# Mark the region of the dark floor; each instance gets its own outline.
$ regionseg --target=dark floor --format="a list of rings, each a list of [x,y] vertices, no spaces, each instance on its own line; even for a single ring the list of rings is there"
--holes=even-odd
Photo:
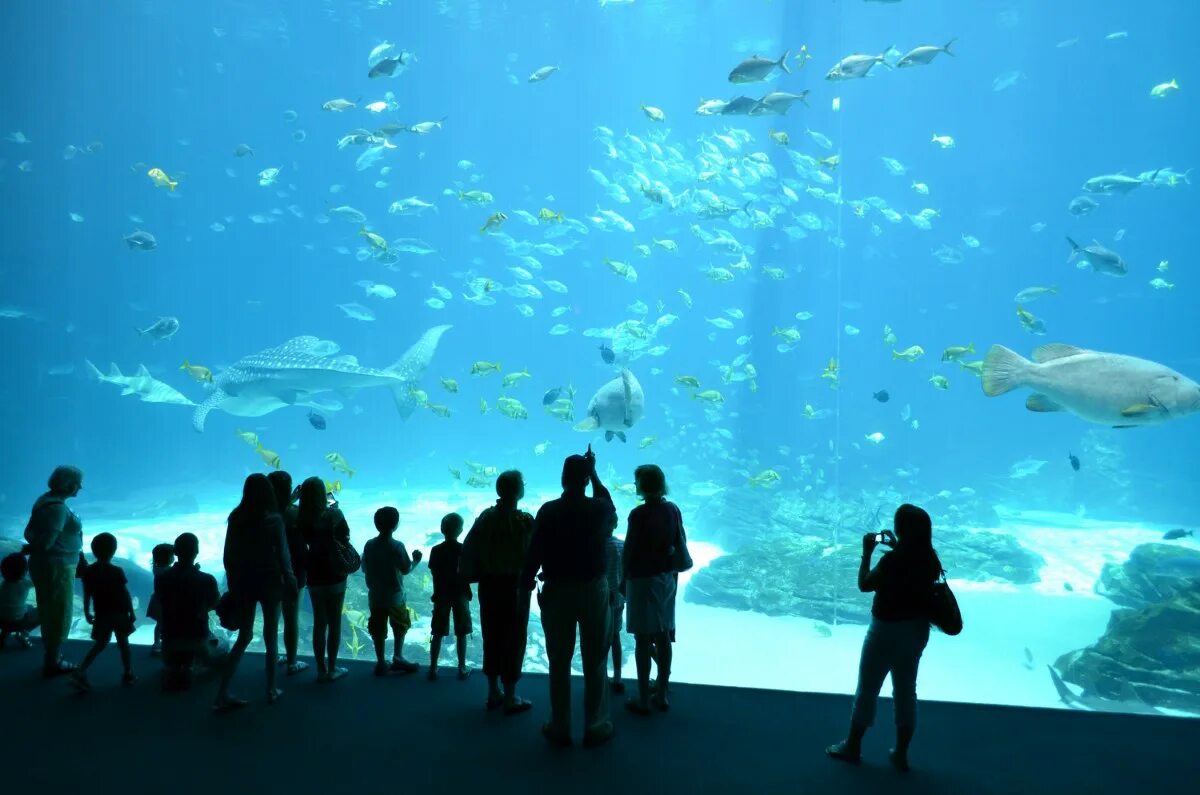
[[[4,792],[60,793],[88,788],[123,793],[319,793],[405,791],[424,793],[817,793],[1038,793],[1165,793],[1194,791],[1200,771],[1200,720],[938,703],[923,703],[911,774],[899,775],[885,763],[890,740],[890,702],[881,703],[879,729],[868,736],[864,764],[857,769],[826,759],[821,749],[844,731],[849,697],[681,685],[673,686],[672,712],[642,720],[613,701],[616,740],[601,749],[551,749],[537,731],[547,709],[546,680],[532,675],[523,680],[523,694],[536,702],[533,712],[510,718],[483,710],[486,681],[478,674],[460,683],[447,667],[436,684],[419,675],[376,680],[367,664],[350,662],[351,676],[331,685],[316,685],[311,671],[282,681],[286,697],[273,707],[265,705],[261,656],[246,657],[234,690],[252,700],[246,710],[218,717],[209,710],[214,684],[205,681],[191,694],[161,694],[155,665],[144,648],[135,648],[135,666],[143,678],[130,688],[120,686],[117,649],[108,650],[92,670],[93,693],[79,697],[61,679],[45,681],[39,677],[39,649],[0,652],[0,701],[4,719],[0,745]],[[73,642],[67,657],[79,660],[87,646]]]

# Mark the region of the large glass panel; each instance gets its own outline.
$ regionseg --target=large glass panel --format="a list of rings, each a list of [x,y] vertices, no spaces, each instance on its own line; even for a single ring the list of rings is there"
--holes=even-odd
[[[0,432],[7,455],[0,487],[1,551],[18,551],[29,508],[53,466],[72,462],[87,472],[76,508],[87,539],[111,531],[142,616],[153,588],[151,550],[186,530],[200,537],[202,568],[220,575],[225,522],[247,474],[276,468],[329,481],[361,549],[380,505],[398,507],[404,544],[429,553],[444,513],[472,520],[489,504],[501,469],[524,471],[530,512],[558,494],[562,458],[592,445],[622,518],[635,506],[634,467],[661,464],[687,524],[695,567],[679,579],[676,680],[850,693],[873,601],[855,583],[864,533],[886,529],[901,502],[923,506],[967,628],[955,639],[935,632],[921,664],[923,698],[1124,711],[1200,712],[1195,469],[1198,352],[1189,247],[1197,67],[1185,48],[1198,12],[1181,2],[892,1],[325,2],[5,4],[4,29],[54,33],[15,38],[4,51],[0,195],[3,199]],[[408,579],[410,658],[429,649],[431,580],[423,564]],[[351,577],[344,655],[368,658],[365,582]],[[547,666],[535,606],[526,670]],[[150,643],[154,624],[140,619],[136,641]],[[632,639],[624,634],[625,675],[632,676]]]

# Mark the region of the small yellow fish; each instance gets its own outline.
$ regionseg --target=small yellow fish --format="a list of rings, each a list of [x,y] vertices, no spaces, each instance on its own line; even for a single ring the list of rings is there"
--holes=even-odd
[[[376,233],[368,231],[365,226],[360,228],[359,235],[366,238],[369,244],[374,248],[384,253],[388,252],[388,245],[385,239]]]
[[[944,351],[941,358],[941,362],[953,361],[957,361],[967,354],[976,352],[972,343],[965,347],[959,346],[947,347]]]
[[[900,359],[908,361],[914,361],[924,355],[925,351],[919,345],[915,345],[898,352],[894,350],[892,351],[893,359]]]
[[[807,45],[806,44],[801,46],[794,59],[799,62],[799,68],[803,68],[812,57],[808,50]]]
[[[502,388],[510,388],[524,378],[529,378],[530,374],[527,368],[525,370],[510,373],[504,376],[502,380]]]
[[[774,470],[768,469],[748,479],[751,487],[768,486],[780,482],[781,476]]]
[[[255,452],[263,459],[265,463],[275,469],[280,469],[281,465],[281,461],[280,456],[276,453],[263,447],[260,442],[256,446]]]
[[[441,379],[442,386],[450,393],[457,393],[459,390],[458,382],[454,379]]]
[[[339,453],[334,452],[326,455],[325,460],[330,463],[334,471],[338,471],[345,472],[350,479],[354,478],[355,470],[351,468],[345,458]]]
[[[689,293],[682,289],[677,290],[677,292],[681,297],[684,303],[689,309],[693,307],[693,302],[692,298]]]
[[[840,155],[835,154],[817,161],[821,165],[825,166],[831,169],[836,169],[840,164]]]
[[[1166,272],[1169,268],[1169,260],[1163,260],[1158,264],[1157,269],[1160,272]]]
[[[651,445],[656,441],[656,436],[648,436],[639,441],[639,449],[645,449]]]
[[[699,399],[711,403],[721,404],[724,403],[724,397],[718,390],[706,390],[704,391],[695,393],[692,395],[693,399]]]
[[[187,371],[196,381],[203,383],[212,383],[213,379],[213,375],[210,369],[202,366],[192,365],[185,359],[183,363],[179,369]]]
[[[700,381],[694,376],[686,375],[684,376],[679,376],[675,377],[674,382],[683,386],[696,389],[700,388]]]
[[[537,218],[544,223],[553,222],[562,223],[564,219],[564,215],[561,211],[557,212],[547,208],[540,208]]]
[[[936,389],[947,390],[949,387],[949,382],[946,377],[939,375],[934,375],[928,380]]]
[[[828,363],[821,377],[830,380],[830,384],[831,388],[837,388],[839,376],[839,365],[836,358],[831,358]]]
[[[488,217],[485,223],[481,228],[479,233],[485,234],[500,228],[500,227],[507,219],[507,215],[502,212],[497,212]]]
[[[486,415],[489,410],[488,402],[484,399],[480,399],[480,410],[481,414]]]
[[[147,173],[149,177],[156,187],[165,187],[172,191],[176,189],[178,182],[171,180],[165,172],[159,168],[151,168]]]
[[[338,495],[342,490],[342,484],[341,480],[337,480],[333,481],[325,481],[325,485],[327,494]]]
[[[448,470],[450,474],[453,478],[457,480],[461,480],[461,471],[453,467],[448,466]]]
[[[235,434],[252,447],[259,447],[259,440],[256,433],[252,432],[243,432],[238,429]]]
[[[485,375],[491,373],[500,373],[502,364],[483,361],[478,361],[473,364],[470,372],[474,375]]]
[[[790,142],[788,134],[783,131],[778,131],[771,129],[768,133],[769,137],[773,139],[777,143],[782,146],[787,147]]]
[[[447,406],[436,404],[428,404],[429,410],[436,415],[441,417],[448,418],[452,412]]]

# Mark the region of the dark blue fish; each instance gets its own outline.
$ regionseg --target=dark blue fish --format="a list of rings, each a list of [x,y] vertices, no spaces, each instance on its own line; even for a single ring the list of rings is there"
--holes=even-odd
[[[543,398],[543,405],[548,406],[553,404],[560,396],[563,391],[561,387],[556,387],[546,392]]]
[[[325,430],[327,426],[327,422],[325,417],[310,410],[307,416],[312,427],[318,430]]]
[[[1080,460],[1073,453],[1069,453],[1069,459],[1071,467],[1075,471],[1080,471]]]
[[[889,393],[885,390],[881,390],[878,392],[873,393],[873,398],[881,403],[885,403],[889,401],[890,397]]]
[[[607,364],[613,364],[616,358],[615,353],[607,343],[602,343],[599,348],[603,361]]]
[[[1187,536],[1193,536],[1193,531],[1179,528],[1166,532],[1163,537],[1164,540],[1175,540],[1183,538]]]

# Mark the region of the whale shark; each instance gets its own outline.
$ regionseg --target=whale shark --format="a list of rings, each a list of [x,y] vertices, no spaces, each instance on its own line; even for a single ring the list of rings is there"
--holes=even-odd
[[[354,356],[341,354],[337,343],[312,336],[298,336],[276,347],[243,357],[214,377],[209,396],[193,412],[193,425],[197,431],[203,431],[208,414],[215,410],[242,417],[257,417],[288,406],[304,406],[329,411],[341,408],[341,404],[328,393],[349,396],[361,389],[384,386],[391,389],[402,418],[409,417],[418,404],[411,389],[423,376],[434,355],[440,338],[452,326],[442,325],[428,329],[395,363],[384,369],[362,367]]]

